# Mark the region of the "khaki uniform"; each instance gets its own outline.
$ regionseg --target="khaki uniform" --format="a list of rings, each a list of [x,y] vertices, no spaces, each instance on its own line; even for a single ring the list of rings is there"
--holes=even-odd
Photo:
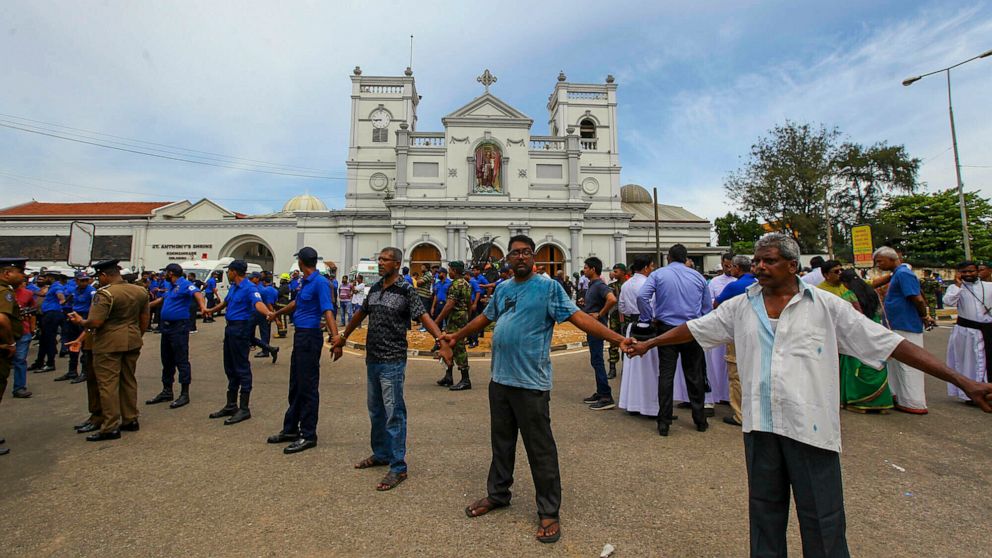
[[[0,281],[0,313],[6,314],[10,324],[11,330],[11,344],[17,341],[23,335],[23,324],[19,306],[14,295],[14,290],[11,286],[4,282]],[[2,400],[7,385],[11,370],[13,355],[7,356],[5,351],[0,351],[0,400]]]
[[[101,419],[101,432],[110,432],[118,429],[123,421],[128,424],[138,418],[137,398],[136,365],[142,344],[142,333],[140,329],[140,316],[147,311],[149,297],[146,290],[138,286],[125,283],[114,283],[99,289],[94,296],[89,316],[89,320],[103,320],[103,326],[92,329],[92,365],[99,393]]]

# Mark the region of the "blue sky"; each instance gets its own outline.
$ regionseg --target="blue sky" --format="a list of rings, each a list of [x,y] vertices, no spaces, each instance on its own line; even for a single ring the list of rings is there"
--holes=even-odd
[[[954,185],[944,80],[938,75],[903,88],[901,79],[954,63],[992,48],[992,11],[988,2],[839,1],[833,2],[503,2],[489,8],[466,2],[107,2],[5,2],[0,5],[0,124],[24,118],[134,139],[308,169],[324,176],[343,177],[349,121],[350,69],[359,64],[367,75],[400,74],[408,63],[409,35],[415,34],[414,70],[421,95],[419,130],[441,131],[440,118],[482,92],[475,78],[486,67],[500,78],[491,91],[535,119],[534,134],[546,134],[546,101],[560,69],[574,82],[599,82],[612,73],[618,80],[621,180],[659,188],[661,199],[712,219],[731,209],[722,186],[727,174],[738,167],[755,139],[786,119],[836,125],[853,141],[905,144],[912,155],[925,160],[920,174],[930,190]],[[27,201],[215,199],[232,210],[253,213],[277,210],[287,198],[307,190],[335,208],[343,205],[344,180],[275,176],[146,157],[0,127],[0,206]],[[954,102],[965,185],[992,198],[992,120],[988,110],[992,79],[992,57],[954,70]]]

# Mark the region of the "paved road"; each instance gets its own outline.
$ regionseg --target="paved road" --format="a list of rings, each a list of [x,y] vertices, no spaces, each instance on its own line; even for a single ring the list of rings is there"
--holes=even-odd
[[[533,541],[536,519],[532,485],[521,445],[513,507],[468,521],[461,510],[470,500],[483,494],[488,463],[487,361],[473,362],[477,389],[456,394],[433,386],[441,370],[435,362],[411,361],[406,389],[410,417],[409,480],[393,492],[378,493],[372,488],[383,471],[355,471],[350,464],[369,453],[362,357],[349,355],[334,365],[324,359],[318,448],[290,457],[264,439],[280,429],[285,403],[289,358],[274,365],[255,359],[254,419],[228,428],[206,416],[223,403],[225,384],[220,355],[221,323],[205,326],[191,339],[194,368],[193,404],[179,410],[142,406],[141,430],[115,442],[87,443],[70,426],[86,417],[84,387],[51,382],[53,374],[30,374],[29,383],[36,396],[28,400],[5,399],[0,409],[0,423],[13,453],[0,459],[0,504],[5,520],[0,533],[0,554],[16,556],[336,555],[393,556],[531,555],[596,556],[607,541],[617,547],[617,556],[743,556],[747,549],[746,489],[741,434],[718,420],[728,409],[721,406],[709,432],[697,434],[688,420],[677,421],[668,439],[658,438],[652,421],[618,411],[592,412],[580,400],[595,387],[585,352],[556,356],[552,410],[563,475],[563,539],[550,548]],[[852,555],[988,556],[991,418],[946,398],[943,384],[929,381],[930,416],[843,414],[844,474]],[[139,363],[139,396],[142,401],[159,391],[157,336],[147,335],[148,346]],[[948,331],[943,329],[927,335],[927,347],[942,357]],[[793,555],[801,555],[794,517],[790,537]]]

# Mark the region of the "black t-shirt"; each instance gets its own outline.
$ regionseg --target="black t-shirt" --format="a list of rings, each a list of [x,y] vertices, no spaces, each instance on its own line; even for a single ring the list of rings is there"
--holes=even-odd
[[[610,293],[609,287],[600,279],[591,281],[585,293],[584,300],[584,306],[583,310],[588,313],[599,312],[605,305],[607,297]],[[600,318],[600,322],[606,322],[607,316],[605,315]]]
[[[407,331],[411,318],[418,317],[426,312],[420,297],[409,283],[401,278],[384,290],[382,280],[377,281],[371,288],[362,305],[362,310],[369,318],[368,332],[366,346],[366,360],[370,362],[386,362],[405,361],[407,356]]]

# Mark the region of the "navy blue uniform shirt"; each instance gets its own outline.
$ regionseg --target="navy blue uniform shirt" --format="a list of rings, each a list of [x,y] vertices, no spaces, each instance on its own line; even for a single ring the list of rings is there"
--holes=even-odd
[[[327,311],[333,311],[334,307],[331,295],[331,287],[330,282],[316,271],[315,271],[302,280],[299,293],[296,298],[296,307],[294,311],[294,323],[297,328],[319,328],[322,315]]]
[[[163,295],[164,298],[161,311],[161,320],[174,321],[190,319],[190,309],[195,293],[199,291],[196,286],[191,282],[184,278],[179,278],[172,284],[166,282],[166,291]]]
[[[256,311],[255,306],[256,302],[260,302],[262,299],[257,287],[246,278],[242,278],[237,284],[232,284],[225,298],[227,305],[225,316],[227,321],[237,321],[252,320]]]

